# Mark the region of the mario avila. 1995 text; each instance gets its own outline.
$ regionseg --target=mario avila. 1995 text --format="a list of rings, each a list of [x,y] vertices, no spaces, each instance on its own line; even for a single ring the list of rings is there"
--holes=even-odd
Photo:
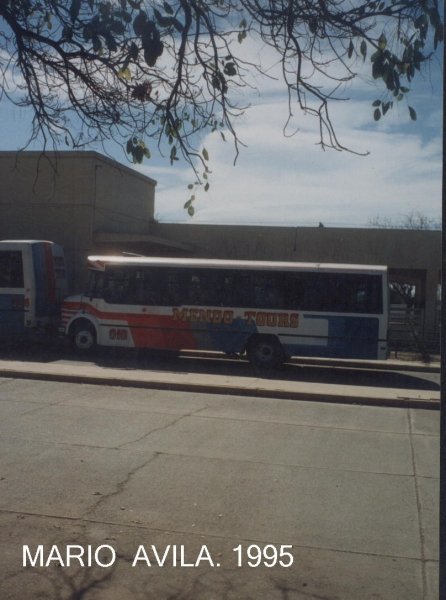
[[[66,567],[74,566],[81,567],[91,567],[96,566],[104,568],[112,567],[117,559],[117,552],[113,546],[106,544],[97,546],[72,544],[46,546],[42,544],[33,547],[26,545],[22,545],[22,567],[49,567],[53,566]],[[223,566],[212,555],[207,546],[203,545],[195,551],[188,550],[185,545],[170,544],[157,546],[153,545],[139,545],[130,560],[132,567],[140,566],[153,567],[174,567],[191,568],[203,566],[211,567],[218,567]],[[240,544],[232,549],[230,559],[231,565],[255,567],[263,566],[268,567],[277,566],[287,568],[293,566],[294,558],[292,552],[293,546],[289,545],[257,544],[245,545]],[[218,558],[224,560],[219,553]]]

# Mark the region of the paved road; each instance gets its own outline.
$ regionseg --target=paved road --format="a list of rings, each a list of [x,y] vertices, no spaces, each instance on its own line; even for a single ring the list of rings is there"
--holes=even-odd
[[[2,378],[0,382],[0,513],[1,599],[165,600],[432,600],[437,597],[438,411],[317,403],[269,398],[256,398]],[[272,544],[280,551],[280,545],[292,545],[293,567],[248,567],[246,549],[253,545],[262,548]],[[97,557],[106,565],[116,551],[116,560],[109,567],[72,565],[68,568],[57,567],[57,548],[64,562],[68,544],[96,548],[104,546]],[[22,548],[26,544],[34,554],[39,543],[44,545],[42,556],[48,567],[22,567]],[[194,563],[208,551],[212,561],[202,559],[198,567],[172,566],[173,545],[180,556],[183,544],[186,563]],[[142,544],[152,567],[141,560],[131,567]],[[165,567],[156,566],[155,550],[166,557]],[[238,551],[232,550],[241,545],[242,567],[237,566]],[[270,546],[265,555],[273,556]]]

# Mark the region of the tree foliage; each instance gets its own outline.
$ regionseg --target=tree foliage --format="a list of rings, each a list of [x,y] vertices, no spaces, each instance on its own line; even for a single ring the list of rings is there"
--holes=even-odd
[[[3,74],[2,93],[19,106],[30,106],[35,113],[30,139],[43,138],[44,144],[67,145],[77,148],[92,142],[104,142],[111,138],[124,143],[131,158],[138,163],[150,155],[149,145],[166,146],[172,164],[183,156],[199,171],[207,174],[208,154],[200,146],[200,134],[219,130],[223,138],[232,137],[237,156],[240,144],[235,127],[237,119],[244,111],[243,94],[264,71],[259,61],[248,58],[247,42],[258,40],[276,56],[284,86],[288,93],[290,116],[296,107],[320,120],[320,145],[340,150],[345,149],[338,138],[329,113],[329,104],[343,98],[340,87],[366,67],[381,86],[381,93],[372,106],[374,119],[379,120],[409,93],[411,83],[443,38],[443,28],[436,0],[7,0],[0,2],[0,66]],[[410,119],[416,119],[415,108],[408,106]]]
[[[375,228],[386,229],[428,230],[439,230],[442,226],[441,221],[430,217],[418,211],[416,211],[403,216],[397,220],[387,217],[381,217],[377,216],[368,220],[368,225]]]

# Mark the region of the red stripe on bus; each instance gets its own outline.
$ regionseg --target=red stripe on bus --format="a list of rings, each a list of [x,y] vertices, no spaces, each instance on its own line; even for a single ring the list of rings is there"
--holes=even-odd
[[[173,324],[168,328],[190,330],[190,322],[179,320],[174,320],[173,315],[164,315],[145,313],[141,314],[135,313],[105,311],[101,311],[94,307],[88,304],[74,303],[65,302],[62,310],[81,309],[86,313],[95,317],[101,322],[109,320],[122,320],[127,322],[129,326],[140,327],[148,327],[163,326]]]
[[[192,349],[198,348],[197,342],[193,334],[191,323],[174,319],[172,315],[140,314],[121,312],[107,312],[101,311],[90,305],[77,302],[64,302],[64,310],[69,311],[74,309],[83,310],[85,314],[89,314],[98,319],[100,327],[106,325],[112,328],[129,327],[135,347],[145,347],[165,349],[176,349],[186,347]],[[64,318],[65,324],[76,314],[72,313]],[[112,321],[124,321],[120,324],[108,323]]]

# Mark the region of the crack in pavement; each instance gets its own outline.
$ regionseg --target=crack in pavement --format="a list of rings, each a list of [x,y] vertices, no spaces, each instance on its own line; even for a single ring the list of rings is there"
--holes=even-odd
[[[84,514],[85,518],[94,512],[104,503],[114,497],[120,495],[131,480],[137,473],[159,457],[161,453],[155,451],[150,458],[134,468],[130,471],[128,473],[124,479],[116,484],[116,489],[112,492],[102,495],[95,504],[88,509]],[[184,418],[192,416],[197,413],[209,407],[206,405],[199,409],[190,412],[181,416],[170,423],[161,427],[154,429],[133,441],[127,442],[116,447],[114,449],[118,450],[125,449],[124,446],[134,443],[147,438],[154,433],[165,430],[181,421]]]
[[[34,414],[47,408],[51,408],[63,405],[67,401],[63,400],[52,402],[38,402],[32,401],[36,406],[18,414],[13,416],[21,417]],[[10,402],[21,403],[21,400],[6,400]]]
[[[136,443],[148,438],[153,434],[167,429],[175,425],[184,419],[189,417],[196,416],[200,412],[209,408],[209,405],[205,405],[205,406],[198,409],[182,415],[175,419],[171,422],[167,424],[151,430],[139,437],[133,440],[125,442],[115,447],[117,449],[126,449],[125,446]]]
[[[128,472],[126,476],[123,480],[116,483],[116,489],[109,493],[102,495],[95,504],[84,512],[84,518],[90,515],[98,509],[102,504],[111,499],[119,495],[124,491],[126,486],[130,483],[131,479],[141,470],[143,469],[149,464],[158,458],[159,453],[154,452],[150,458],[143,463],[135,467],[130,471]]]

